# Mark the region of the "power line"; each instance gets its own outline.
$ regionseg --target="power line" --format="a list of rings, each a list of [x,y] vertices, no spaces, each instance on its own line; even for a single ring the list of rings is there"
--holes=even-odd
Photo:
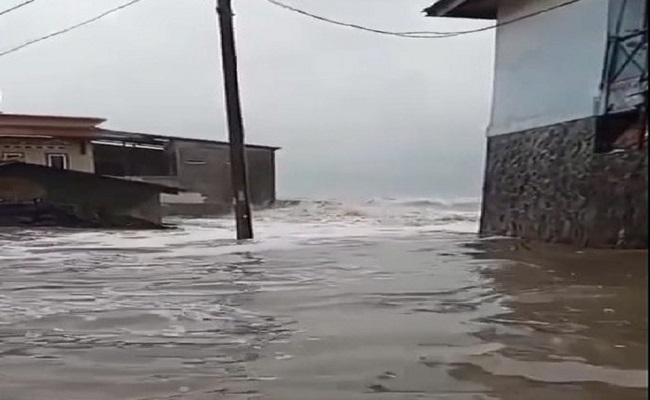
[[[510,20],[505,21],[487,27],[470,30],[446,32],[422,31],[402,32],[381,30],[335,20],[317,15],[281,2],[277,0],[265,0],[270,3],[281,8],[321,21],[337,25],[356,29],[373,33],[407,38],[420,39],[429,39],[453,37],[468,34],[483,32],[531,18],[568,6],[584,0],[570,0],[560,4],[532,13]],[[92,18],[66,28],[38,38],[29,41],[0,53],[0,57],[16,52],[26,47],[40,42],[66,33],[94,22],[111,14],[135,4],[143,0],[132,0],[122,5],[106,11]],[[28,0],[0,13],[1,16],[22,7],[27,5],[37,0]]]
[[[0,16],[7,14],[18,9],[36,1],[37,0],[28,0],[21,3],[19,4],[3,11],[0,11]]]
[[[512,24],[548,13],[574,4],[584,0],[568,0],[568,1],[531,13],[509,20],[504,21],[487,27],[470,30],[461,31],[453,32],[449,32],[447,36],[456,36],[460,35],[476,33],[498,28]]]
[[[270,3],[281,8],[321,21],[340,26],[342,26],[379,34],[396,36],[419,37],[421,36],[411,36],[411,33],[407,32],[396,32],[377,29],[339,21],[317,15],[281,2],[276,0],[265,0]],[[439,35],[445,33],[423,32],[420,34],[432,34]]]
[[[275,6],[321,21],[340,26],[357,29],[368,32],[405,38],[424,39],[446,38],[475,33],[483,32],[531,18],[577,3],[584,0],[569,0],[563,3],[509,20],[485,27],[476,29],[461,31],[440,32],[430,31],[416,31],[408,32],[390,31],[372,28],[356,24],[348,23],[317,15],[281,2],[277,0],[265,0]]]
[[[143,0],[131,0],[131,1],[106,11],[94,17],[69,27],[52,33],[29,41],[8,50],[0,52],[0,57],[5,56],[29,46],[54,37],[64,34],[76,29],[92,23],[116,12],[142,1]]]

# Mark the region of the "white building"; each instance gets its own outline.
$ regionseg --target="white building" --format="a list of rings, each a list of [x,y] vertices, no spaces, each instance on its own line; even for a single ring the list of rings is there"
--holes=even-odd
[[[92,173],[94,172],[93,149],[90,141],[98,129],[97,126],[105,120],[96,118],[84,118],[53,116],[41,116],[0,113],[0,161],[15,161]]]
[[[440,0],[426,10],[428,16],[495,20],[496,48],[493,101],[490,124],[487,129],[488,155],[485,178],[482,232],[488,234],[503,234],[541,240],[564,242],[595,246],[612,246],[647,247],[647,154],[644,149],[647,138],[645,111],[647,88],[647,0]]]

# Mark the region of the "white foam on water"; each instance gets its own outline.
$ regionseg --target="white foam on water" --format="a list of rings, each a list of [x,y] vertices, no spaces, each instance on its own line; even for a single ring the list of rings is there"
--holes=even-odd
[[[304,201],[290,206],[254,212],[255,240],[239,243],[233,240],[234,224],[232,217],[195,219],[173,219],[169,221],[179,228],[164,232],[152,231],[65,231],[61,234],[41,236],[36,239],[36,248],[33,241],[1,241],[0,259],[14,259],[27,256],[31,253],[53,249],[57,252],[89,250],[131,249],[140,251],[165,252],[173,247],[175,255],[182,256],[196,251],[196,246],[200,247],[202,253],[221,254],[291,248],[307,244],[316,240],[354,238],[403,236],[441,232],[462,233],[475,233],[478,229],[478,211],[473,210],[464,203],[461,209],[453,209],[454,202],[443,203],[438,200],[374,201],[366,203],[348,203],[329,201]]]

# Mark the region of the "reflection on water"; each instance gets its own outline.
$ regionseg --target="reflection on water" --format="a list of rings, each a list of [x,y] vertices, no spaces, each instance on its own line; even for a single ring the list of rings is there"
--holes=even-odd
[[[610,400],[647,398],[647,274],[645,253],[575,252],[564,249],[510,250],[507,241],[476,239],[472,233],[463,233],[462,224],[473,223],[470,211],[399,209],[406,221],[400,227],[398,215],[374,208],[342,210],[327,203],[326,208],[268,212],[259,216],[259,242],[237,244],[228,239],[231,232],[228,221],[185,221],[179,230],[161,233],[135,232],[0,232],[0,400],[200,399],[345,400],[368,399],[593,399]]]
[[[502,343],[503,347],[492,357],[474,357],[470,363],[460,364],[452,376],[461,378],[495,382],[512,398],[519,398],[523,390],[528,393],[526,398],[543,399],[551,397],[562,399],[647,399],[647,256],[646,252],[576,251],[547,247],[543,249],[512,252],[489,243],[483,243],[477,247],[485,249],[482,259],[504,259],[492,268],[484,269],[481,273],[492,280],[495,291],[499,292],[506,309],[501,313],[481,318],[486,328],[476,336],[486,341]]]

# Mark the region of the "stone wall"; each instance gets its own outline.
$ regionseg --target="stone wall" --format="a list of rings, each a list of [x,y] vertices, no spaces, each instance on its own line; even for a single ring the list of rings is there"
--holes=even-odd
[[[647,183],[648,159],[646,150],[594,155],[592,164],[590,201],[587,208],[587,221],[590,234],[588,245],[608,247],[614,246],[625,248],[647,248],[648,242],[648,198]]]
[[[596,118],[590,118],[489,138],[484,186],[483,211],[481,221],[481,234],[513,236],[528,239],[592,247],[614,247],[647,248],[647,155],[645,151],[627,151],[609,154],[596,154],[595,147]]]

